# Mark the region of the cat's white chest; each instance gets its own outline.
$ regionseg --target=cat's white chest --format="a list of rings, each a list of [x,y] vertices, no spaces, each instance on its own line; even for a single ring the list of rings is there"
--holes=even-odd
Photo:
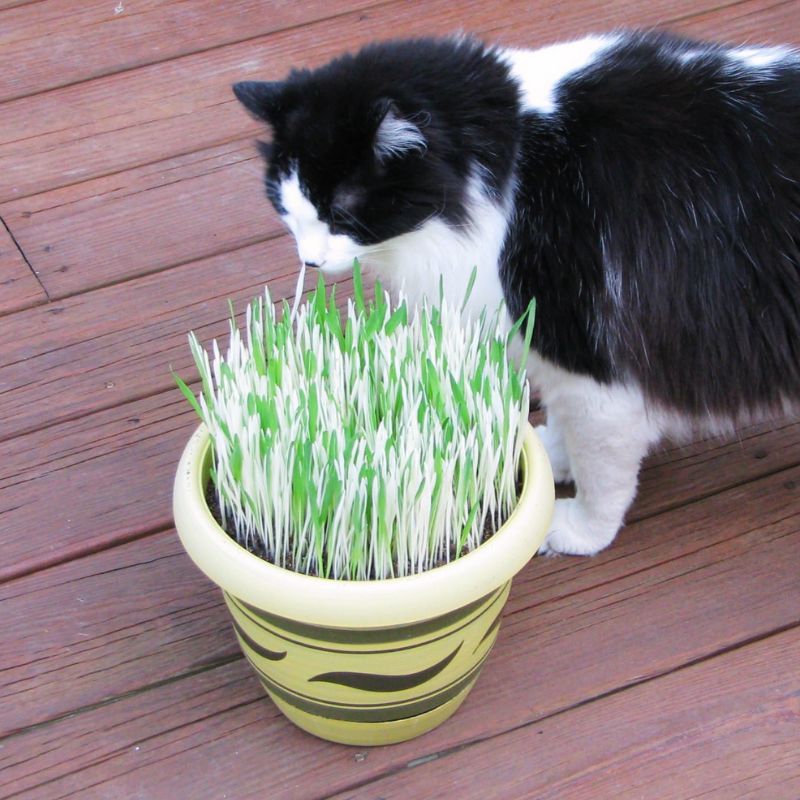
[[[472,224],[454,228],[439,218],[431,219],[419,229],[384,243],[379,251],[366,255],[366,262],[381,281],[395,291],[403,291],[414,305],[427,296],[434,303],[438,301],[441,286],[449,303],[461,307],[473,270],[477,270],[465,311],[476,319],[485,307],[492,313],[505,301],[499,273],[499,261],[508,226],[508,210],[496,205],[482,194],[476,182],[470,188],[470,207]]]

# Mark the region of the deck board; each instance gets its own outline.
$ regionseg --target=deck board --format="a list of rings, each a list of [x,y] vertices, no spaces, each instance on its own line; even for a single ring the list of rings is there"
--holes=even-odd
[[[425,798],[445,800],[468,795],[475,780],[492,787],[492,798],[551,800],[594,800],[598,797],[616,797],[622,786],[627,796],[655,800],[673,796],[678,784],[686,796],[709,798],[768,798],[788,800],[800,796],[800,770],[796,757],[800,747],[800,730],[797,724],[797,682],[795,666],[800,658],[800,628],[711,659],[596,702],[463,749],[376,782],[361,790],[343,792],[338,798],[406,799],[410,779],[426,788]],[[514,765],[534,759],[537,767],[523,774]]]
[[[719,3],[659,0],[644,7],[624,3],[610,4],[597,1],[564,4],[555,16],[548,6],[512,0],[488,6],[478,0],[455,4],[442,0],[427,1],[422,15],[415,0],[393,0],[371,10],[354,12],[289,30],[93,80],[0,105],[0,201],[10,200],[241,139],[257,129],[231,95],[230,83],[249,78],[274,79],[283,77],[291,66],[312,66],[377,37],[447,33],[464,29],[477,33],[490,31],[494,40],[531,46],[593,30],[629,25],[689,24],[694,15],[706,9],[719,8]],[[746,0],[744,6],[763,12],[750,25],[769,38],[777,10],[764,6],[763,0]],[[711,16],[708,25],[724,32],[727,17],[724,9]]]
[[[182,266],[168,274],[160,273],[70,298],[7,317],[9,324],[0,329],[0,345],[8,355],[8,363],[0,369],[0,381],[5,389],[4,416],[0,424],[3,439],[36,429],[45,420],[49,425],[162,391],[173,385],[170,366],[184,375],[191,361],[186,336],[193,329],[205,341],[226,331],[229,298],[240,312],[248,300],[262,292],[264,280],[268,279],[277,299],[294,293],[296,256],[288,257],[294,248],[286,236],[278,242],[267,242]]]
[[[265,201],[252,141],[260,130],[231,97],[230,84],[239,79],[281,77],[291,65],[313,65],[376,37],[470,30],[502,44],[531,46],[622,26],[664,26],[692,35],[752,43],[800,43],[799,0],[669,0],[546,4],[432,0],[423,11],[414,0],[301,0],[295,3],[118,0],[0,0],[0,215],[14,236],[0,224],[0,582],[0,798],[250,798],[375,797],[690,798],[796,800],[800,793],[797,659],[800,649],[800,420],[778,420],[744,428],[732,437],[664,447],[647,459],[628,524],[610,549],[591,559],[534,559],[514,582],[497,645],[473,693],[452,721],[419,740],[370,751],[324,743],[293,728],[268,700],[240,655],[218,592],[191,564],[171,527],[170,489],[178,453],[197,420],[171,382],[170,367],[193,379],[185,335],[193,327],[205,341],[225,332],[229,296],[239,312],[268,280],[276,298],[294,293],[297,255]]]
[[[27,308],[47,301],[47,296],[42,286],[34,275],[8,231],[0,220],[0,315]]]
[[[180,676],[240,656],[218,590],[187,562],[176,535],[166,532],[126,544],[31,575],[0,587],[12,630],[1,645],[4,669],[0,700],[4,709],[0,725],[3,736]]]
[[[221,253],[226,253],[281,233],[280,222],[265,207],[262,172],[252,141],[237,141],[5,204],[0,210],[53,300]],[[208,225],[208,219],[219,220],[221,225]]]
[[[535,559],[516,580],[496,647],[479,681],[453,724],[443,726],[420,740],[371,751],[365,765],[353,761],[354,749],[335,746],[298,733],[281,717],[260,730],[253,720],[273,717],[269,700],[256,701],[246,680],[231,693],[228,705],[213,691],[204,710],[198,701],[195,681],[184,684],[185,703],[176,720],[160,711],[158,724],[148,710],[181,703],[175,676],[196,674],[201,666],[232,658],[236,648],[215,589],[202,582],[169,533],[149,538],[138,554],[135,544],[123,546],[111,571],[108,552],[14,582],[4,601],[16,621],[20,667],[11,671],[9,687],[19,699],[13,727],[33,727],[8,741],[0,767],[28,753],[20,768],[41,779],[68,780],[75,790],[87,787],[97,773],[117,774],[111,796],[128,796],[158,778],[163,792],[178,791],[168,777],[200,774],[197,760],[210,757],[222,765],[241,753],[251,755],[253,772],[237,797],[268,781],[275,797],[292,797],[296,770],[301,770],[309,797],[398,770],[417,758],[448,752],[472,741],[502,739],[504,732],[567,713],[589,700],[674,673],[683,667],[800,623],[800,589],[796,578],[800,551],[800,469],[795,468],[630,526],[615,549],[600,556],[593,571],[584,569],[585,560]],[[78,610],[64,630],[30,631],[28,620],[37,618],[37,609],[55,604]],[[110,729],[127,738],[125,746],[112,738],[99,770],[88,770],[98,756],[96,742],[75,732]],[[44,727],[36,724],[80,703],[90,708]],[[798,673],[782,671],[782,686],[796,693],[800,688]],[[144,705],[146,714],[124,713],[107,699],[116,693],[123,708]],[[192,797],[213,796],[218,786],[191,785]],[[29,647],[42,650],[38,662],[25,660]],[[54,682],[69,688],[71,699],[51,690]],[[103,584],[122,586],[120,597],[103,589]],[[125,696],[151,685],[147,698]],[[82,675],[81,665],[90,653],[91,672]],[[241,675],[232,665],[222,667],[226,675]],[[215,722],[207,726],[191,721],[198,718]],[[41,776],[35,768],[38,757],[43,758]],[[757,712],[742,700],[746,715]],[[56,750],[56,765],[45,769]],[[93,638],[77,639],[85,629]],[[131,624],[144,611],[145,621]],[[133,595],[132,610],[123,605]],[[35,675],[46,664],[47,674]]]
[[[158,62],[173,59],[230,43],[244,41],[351,10],[367,8],[378,0],[340,0],[334,5],[324,0],[298,0],[265,5],[257,0],[238,0],[226,3],[225,13],[214,13],[219,4],[212,0],[191,0],[165,4],[156,0],[92,0],[75,3],[70,0],[44,0],[33,16],[25,7],[5,11],[0,19],[0,101],[29,95]]]

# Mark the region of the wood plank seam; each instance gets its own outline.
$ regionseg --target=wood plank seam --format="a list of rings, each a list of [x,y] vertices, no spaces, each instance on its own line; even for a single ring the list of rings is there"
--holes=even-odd
[[[47,1],[45,0],[17,0],[17,2],[11,2],[7,5],[4,5],[0,11],[5,12],[5,11],[22,7],[27,6],[39,4]]]
[[[14,195],[13,200],[3,201],[3,204],[23,200],[58,189],[66,189],[74,187],[98,178],[107,178],[124,174],[134,169],[151,167],[159,164],[166,160],[176,159],[189,156],[204,149],[209,149],[229,145],[250,143],[260,136],[244,136],[236,134],[210,141],[207,147],[178,150],[166,157],[146,158],[134,166],[124,165],[117,168],[111,168],[89,178],[82,177],[71,181],[67,180],[50,189],[44,190],[24,190],[20,193]],[[130,125],[120,126],[119,131],[141,127],[143,123],[137,122]],[[91,139],[91,134],[75,138],[73,142]],[[221,106],[231,101],[221,101],[208,107]],[[51,210],[60,206],[53,206],[48,208],[38,209],[38,212]],[[174,117],[189,116],[195,112],[185,112]],[[42,135],[36,134],[16,141],[23,141],[27,138],[33,139]],[[159,189],[170,184],[163,184],[154,188]],[[180,183],[182,179],[178,179],[175,183]],[[141,191],[148,191],[153,189],[146,189]],[[1,106],[4,101],[0,101]],[[256,161],[256,157],[251,160]]]
[[[699,16],[714,14],[733,9],[739,6],[747,5],[749,0],[732,0],[732,2],[724,3],[709,8],[705,8],[699,11],[678,16],[670,20],[669,24],[685,22]],[[768,7],[773,8],[784,4],[783,2],[779,2]],[[755,13],[763,14],[764,9],[760,9]],[[790,2],[793,0],[787,0]]]
[[[35,730],[43,728],[79,714],[105,707],[127,699],[134,698],[148,692],[227,665],[239,661],[244,657],[240,653],[218,658],[158,681],[155,681],[127,692],[122,693],[85,706],[78,709],[61,713],[54,717],[12,730],[0,738],[0,744],[6,742]],[[252,701],[238,705],[247,705]]]
[[[89,557],[110,548],[106,545],[100,544],[98,545],[89,545],[82,549],[70,552],[66,557],[55,554],[43,560],[32,567],[22,568],[0,577],[0,586],[50,568],[74,561]],[[113,546],[114,547],[145,539],[149,537],[169,531],[171,526],[160,525],[156,527],[144,529],[115,539]],[[10,508],[5,510],[15,510]]]
[[[47,298],[49,302],[51,298],[40,278],[34,269],[29,259],[19,243],[14,233],[6,222],[4,218],[0,216],[0,221],[8,234],[17,250]],[[0,316],[5,316],[25,309],[15,309],[14,311],[4,312],[0,312]]]
[[[713,497],[749,484],[753,480],[741,480],[680,503],[666,505],[654,512],[631,516],[626,524],[648,521],[684,508],[690,507],[696,503],[706,501]],[[564,600],[613,583],[617,579],[612,577],[567,593],[550,596],[540,603],[536,603],[517,610],[507,610],[504,616],[509,617],[549,603]],[[679,561],[683,558],[702,552],[707,546],[701,546],[694,549],[682,551],[679,555],[653,562],[644,567],[626,572],[627,577],[642,574],[670,563]],[[787,470],[791,470],[800,466],[800,462],[759,475],[758,480],[772,478]],[[731,536],[715,540],[712,546],[716,546],[722,542],[734,540],[740,536],[755,531],[758,527],[740,530]],[[630,557],[630,552],[616,557],[608,557],[603,564],[608,564],[621,559]],[[796,514],[792,514],[776,519],[776,523],[790,519]],[[568,570],[566,566],[561,570],[554,570],[553,574]],[[679,575],[687,574],[694,570],[689,570]],[[672,581],[680,575],[669,577]]]
[[[641,686],[655,682],[669,675],[677,674],[694,667],[714,660],[795,629],[800,628],[800,618],[796,622],[783,625],[759,635],[750,637],[744,640],[696,658],[690,659],[678,666],[632,681],[535,718],[485,737],[479,737],[464,743],[416,758],[406,764],[372,776],[367,780],[356,782],[338,790],[332,794],[325,794],[314,800],[329,800],[348,792],[364,788],[385,778],[404,773],[435,760],[443,759],[473,747],[542,723]]]
[[[28,92],[18,95],[6,96],[0,103],[0,107],[5,103],[25,98],[30,98],[75,86],[95,80],[102,79],[121,74],[134,70],[154,66],[181,58],[199,55],[217,50],[225,47],[238,45],[279,34],[284,34],[305,28],[310,24],[329,22],[354,13],[353,8],[345,11],[318,18],[310,22],[299,22],[273,30],[266,34],[262,33],[188,51],[178,56],[170,55],[164,58],[147,61],[124,68],[97,72],[90,77],[58,84],[36,91]],[[380,0],[361,10],[357,13],[366,13],[392,4],[397,0]],[[44,0],[33,0],[40,2]]]
[[[162,394],[166,391],[163,387],[129,396],[119,401],[99,405],[84,412],[76,412],[48,420],[38,420],[7,435],[0,435],[0,445],[18,437],[23,436],[100,412],[116,408]],[[56,304],[53,313],[58,311],[57,303],[75,297],[86,295],[134,282],[144,278],[184,267],[199,260],[195,258],[191,258],[164,269],[160,268],[147,273],[134,275],[86,290],[66,295],[50,302]],[[209,255],[201,260],[211,259],[233,254],[259,244],[288,238],[288,234],[282,230]],[[288,272],[284,269],[270,274],[268,283],[274,283],[296,275],[298,270],[293,267]],[[36,352],[36,358],[58,352],[63,347],[54,347]],[[220,318],[214,322],[227,320],[227,307],[220,303]],[[105,331],[96,337],[88,337],[82,340],[81,344],[88,343],[108,335]],[[2,367],[11,367],[29,359],[25,358],[3,363]],[[243,324],[245,313],[244,307],[236,314],[239,325]],[[280,304],[284,298],[275,296],[273,300],[276,305]],[[172,308],[172,313],[177,313],[181,308]],[[338,283],[347,283],[350,279],[346,278]],[[13,310],[9,316],[19,312]],[[261,296],[261,291],[253,296]],[[189,385],[197,385],[194,380]],[[26,310],[20,308],[19,313]],[[186,336],[190,332],[187,327]],[[310,289],[303,292],[309,293]]]
[[[164,267],[159,267],[152,270],[140,272],[121,278],[116,278],[110,281],[94,284],[89,288],[59,294],[55,302],[80,296],[94,291],[125,284],[138,279],[166,272],[173,269],[185,266],[196,261],[219,257],[228,254],[259,244],[286,237],[288,234],[282,231],[275,231],[265,236],[257,236],[238,242],[235,246],[207,252],[200,258],[192,257],[172,263]],[[270,277],[274,280],[284,277],[292,273],[281,273]]]
[[[32,788],[37,790],[52,783],[59,782],[65,778],[78,774],[85,770],[85,766],[76,769],[67,771],[39,784]],[[259,698],[234,704],[227,711],[234,711],[261,702],[264,698]],[[170,730],[171,733],[212,718],[216,715],[212,713],[206,717],[199,718],[193,722],[176,726]],[[111,762],[120,753],[116,752],[111,752],[93,763],[93,766]],[[101,780],[81,787],[82,792],[92,789],[103,784],[106,780]],[[160,731],[151,737],[143,737],[138,741],[145,743],[162,735],[166,732]],[[120,778],[133,772],[135,768],[115,774],[115,778]],[[63,795],[58,800],[63,800],[75,794],[71,792],[67,795]],[[11,800],[16,794],[5,796],[4,800]],[[160,759],[156,759],[153,763],[166,760],[169,756]],[[194,749],[203,745],[197,744],[187,749]],[[247,727],[247,724],[239,727]]]
[[[534,724],[590,703],[694,665],[725,654],[794,628],[800,627],[800,616],[795,620],[758,633],[686,661],[681,664],[639,678],[571,704],[528,721],[524,723],[486,737],[442,751],[446,756],[467,746],[489,740],[499,735]],[[56,722],[61,719],[90,711],[97,707],[110,704],[178,679],[214,669],[219,665],[215,660],[198,666],[180,675],[152,683],[134,690],[107,698],[100,702],[89,704],[61,713],[54,717],[11,731],[7,736],[16,736],[28,730]],[[590,584],[575,592],[548,598],[547,603],[557,603],[570,596],[584,594],[609,583],[615,583],[615,578],[595,584]],[[667,559],[650,564],[646,568],[625,573],[627,577],[656,569],[662,565],[679,559]],[[533,603],[515,611],[508,612],[504,615],[507,619],[523,613],[531,613],[540,604]],[[755,529],[750,529],[738,532],[734,536],[716,540],[713,546],[718,546],[725,541],[733,540]],[[671,575],[666,581],[673,580],[681,576],[704,569],[704,565]],[[239,652],[221,659],[223,663],[233,663],[243,658]],[[681,552],[681,559],[705,549],[701,547]],[[147,535],[169,532],[173,526],[165,526]],[[724,487],[714,494],[723,494],[735,487]],[[782,520],[794,517],[794,513],[773,521],[775,525]],[[792,467],[772,472],[770,477],[792,469]],[[660,511],[650,516],[654,518],[670,512]],[[68,560],[75,560],[92,554],[92,552]],[[766,480],[768,476],[762,476],[759,480]],[[143,537],[134,537],[129,541],[133,541]],[[613,605],[615,600],[604,605]],[[390,772],[378,777],[384,777]]]

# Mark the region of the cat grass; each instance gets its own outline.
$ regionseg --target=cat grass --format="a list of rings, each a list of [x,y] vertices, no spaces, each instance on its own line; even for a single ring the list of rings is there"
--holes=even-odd
[[[268,291],[248,305],[243,333],[231,313],[228,349],[224,355],[215,339],[207,352],[192,332],[189,345],[203,385],[197,397],[177,375],[178,385],[209,430],[213,446],[212,477],[223,527],[237,540],[279,566],[327,578],[359,580],[399,577],[431,569],[479,546],[486,530],[497,530],[516,505],[518,470],[530,396],[524,366],[510,361],[507,344],[525,327],[526,353],[533,329],[533,304],[508,334],[501,329],[501,309],[484,313],[474,323],[464,323],[460,309],[446,302],[441,291],[437,305],[425,301],[412,312],[402,294],[395,303],[379,284],[371,301],[365,299],[358,263],[354,271],[354,294],[343,311],[336,306],[336,286],[328,290],[320,277],[316,289],[291,312],[285,300],[278,310]]]

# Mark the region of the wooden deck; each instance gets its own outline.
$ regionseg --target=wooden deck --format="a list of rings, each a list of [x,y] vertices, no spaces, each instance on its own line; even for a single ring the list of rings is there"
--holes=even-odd
[[[229,296],[239,308],[269,280],[275,294],[291,294],[296,276],[294,249],[265,202],[252,139],[256,128],[231,97],[234,80],[281,76],[290,65],[314,64],[375,37],[470,30],[504,43],[534,45],[622,25],[662,26],[700,36],[756,43],[800,42],[800,2],[694,0],[522,2],[363,0],[216,3],[211,0],[0,0],[0,600],[0,796],[19,798],[421,798],[673,798],[798,800],[800,785],[800,424],[787,420],[740,431],[738,438],[664,450],[648,460],[630,522],[613,546],[595,559],[535,559],[516,580],[497,644],[474,691],[454,719],[417,741],[378,749],[339,747],[303,734],[284,720],[247,669],[225,617],[221,597],[183,554],[171,524],[170,493],[175,461],[196,420],[172,383],[169,368],[192,375],[185,335],[192,327],[205,339],[223,333]]]

